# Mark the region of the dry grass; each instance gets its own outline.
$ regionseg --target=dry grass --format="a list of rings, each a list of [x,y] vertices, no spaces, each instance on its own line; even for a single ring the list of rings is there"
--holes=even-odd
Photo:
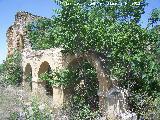
[[[21,87],[17,87],[9,85],[10,86],[4,87],[4,86],[0,84],[0,120],[7,120],[11,113],[16,112],[21,112],[23,109],[23,103],[26,102],[27,102],[29,95],[29,94],[24,91],[24,89],[23,91]]]

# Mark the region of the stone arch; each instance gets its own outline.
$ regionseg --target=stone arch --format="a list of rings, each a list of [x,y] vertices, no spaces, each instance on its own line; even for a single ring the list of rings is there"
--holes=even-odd
[[[30,88],[32,92],[32,67],[30,63],[27,63],[24,69],[23,81],[25,88],[28,88],[26,89]]]
[[[98,53],[92,52],[94,51],[90,51],[83,54],[77,55],[68,55],[66,56],[65,54],[65,58],[64,67],[68,67],[72,65],[76,65],[79,61],[81,61],[85,59],[86,60],[96,69],[97,75],[99,81],[101,85],[100,88],[101,91],[105,91],[106,92],[110,89],[111,89],[113,85],[112,86],[112,82],[109,77],[109,71],[108,73],[107,68],[106,64],[107,64],[104,56],[103,56]],[[102,83],[103,81],[103,84],[101,84]]]
[[[41,63],[38,71],[38,77],[40,77],[40,74],[44,73],[48,71],[49,68],[50,70],[50,66],[49,62],[45,61]]]
[[[110,79],[108,75],[109,74],[107,70],[106,71],[107,67],[105,66],[106,64],[105,57],[101,55],[98,53],[92,52],[94,51],[91,51],[87,52],[83,54],[77,55],[79,54],[73,55],[65,55],[65,60],[64,65],[65,67],[69,67],[73,65],[76,65],[79,61],[86,60],[95,68],[97,75],[97,76],[99,83],[99,91],[97,93],[99,97],[99,108],[101,112],[103,115],[106,114],[107,104],[106,105],[107,98],[106,98],[108,91],[112,88],[113,84],[112,86],[112,81]]]
[[[53,89],[51,85],[50,85],[48,81],[43,81],[39,79],[39,82],[38,80],[39,84],[40,82],[39,87],[42,88],[42,92],[40,93],[48,95],[53,96]],[[51,70],[51,67],[49,63],[50,62],[45,61],[43,62],[42,62],[39,68],[38,73],[38,78],[40,78],[40,76],[41,74],[47,72],[48,74]]]

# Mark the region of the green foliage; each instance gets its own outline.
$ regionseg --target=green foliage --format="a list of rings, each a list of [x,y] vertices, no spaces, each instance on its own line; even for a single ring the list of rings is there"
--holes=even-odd
[[[16,112],[12,112],[14,113],[11,113],[8,119],[11,120],[16,120],[18,117],[18,113]]]
[[[154,26],[159,20],[160,22],[160,9],[156,8],[154,10],[153,8],[151,15],[149,19],[148,28],[151,24],[152,26],[153,28],[153,24]]]
[[[70,112],[69,110],[70,115],[70,119],[77,120],[77,119],[81,119],[86,120],[96,118],[94,117],[98,115],[98,98],[97,94],[98,88],[98,81],[95,69],[86,61],[83,61],[77,64],[79,65],[76,68],[72,67],[71,68],[63,69],[59,71],[41,74],[41,80],[49,81],[50,84],[57,86],[62,86],[67,89],[67,88],[71,89],[71,94],[72,92],[71,98],[69,104]]]
[[[92,111],[94,110],[91,110],[90,106],[86,104],[86,102],[83,97],[84,96],[77,96],[77,95],[73,97],[72,100],[71,110],[69,111],[71,111],[70,115],[70,119],[73,120],[78,120],[76,119],[81,120],[91,120],[89,119],[95,120],[93,119],[97,120],[96,119],[99,115],[99,114],[98,110]]]
[[[53,39],[55,39],[53,35],[52,34],[48,34],[53,27],[54,29],[54,23],[49,19],[42,18],[44,19],[39,19],[36,21],[32,22],[32,24],[30,24],[25,28],[29,29],[29,34],[30,38],[32,38],[30,42],[32,43],[32,48],[35,49],[47,49],[52,47],[55,46],[55,42],[54,44]]]
[[[33,49],[44,49],[52,47],[62,46],[66,50],[72,52],[78,52],[85,51],[89,49],[94,49],[99,50],[100,48],[104,49],[104,46],[106,49],[106,40],[110,40],[110,36],[106,38],[106,34],[108,33],[108,29],[107,28],[112,25],[112,28],[116,22],[121,20],[118,19],[122,18],[126,20],[133,21],[137,21],[136,19],[140,17],[138,13],[144,13],[143,9],[145,5],[145,1],[141,1],[141,5],[139,6],[130,5],[134,1],[124,1],[126,0],[120,1],[111,1],[114,2],[125,2],[129,3],[125,7],[121,6],[121,8],[118,8],[118,6],[105,6],[105,1],[97,1],[102,4],[101,6],[97,5],[93,6],[89,5],[93,2],[89,1],[83,1],[83,2],[71,0],[72,1],[65,1],[61,2],[59,1],[60,4],[62,9],[58,16],[53,19],[49,20],[44,19],[40,19],[36,22],[33,23],[28,26],[28,30],[29,30],[28,34],[32,44]],[[121,21],[127,23],[126,21],[122,20]],[[132,19],[134,20],[128,20],[130,19],[128,18]]]
[[[41,109],[40,106],[40,105],[35,98],[34,100],[33,98],[31,106],[29,107],[24,106],[23,109],[22,113],[20,113],[24,115],[19,116],[21,115],[19,113],[15,112],[10,115],[9,120],[25,119],[26,120],[52,120],[51,116],[52,116],[49,110],[50,109],[47,109],[46,105],[45,108]]]
[[[40,79],[46,81],[48,81],[50,85],[59,86],[63,86],[64,88],[69,86],[76,80],[76,76],[75,72],[69,69],[62,69],[58,71],[53,71],[49,73],[47,73],[47,72],[40,75]]]
[[[3,72],[4,68],[4,64],[0,64],[0,74]]]
[[[22,73],[21,58],[21,54],[17,51],[15,51],[14,54],[8,57],[7,58],[4,64],[3,63],[3,68],[2,77],[3,81],[8,84],[16,85],[20,83],[22,79]]]
[[[89,80],[88,81],[89,83],[92,79],[92,83],[90,84],[94,84],[94,82],[97,78],[96,76],[96,72],[92,66],[91,68],[91,65],[87,62],[85,60],[84,64],[83,62],[79,64],[78,68],[74,69],[75,68],[67,68],[56,71],[50,71],[49,73],[47,72],[41,74],[40,77],[41,80],[48,81],[51,85],[67,87],[77,84],[77,82],[81,82],[80,81],[79,79],[84,77]]]
[[[75,53],[83,53],[87,51],[92,50],[99,53],[103,55],[107,63],[108,68],[112,76],[114,76],[118,79],[120,84],[123,88],[128,89],[131,95],[130,97],[131,109],[140,114],[144,114],[142,109],[140,109],[140,96],[145,93],[147,95],[142,99],[148,98],[152,98],[148,101],[150,102],[146,101],[144,108],[146,108],[146,113],[149,111],[148,106],[154,102],[160,92],[160,69],[159,57],[158,52],[160,48],[159,45],[160,38],[156,28],[150,29],[143,29],[138,23],[141,16],[144,12],[144,8],[147,3],[143,0],[134,0],[136,1],[126,0],[113,0],[110,2],[127,2],[127,5],[117,6],[119,5],[111,6],[106,6],[106,1],[100,0],[93,3],[96,5],[91,5],[92,1],[88,0],[81,1],[69,0],[62,1],[58,0],[57,1],[61,8],[58,12],[58,16],[52,19],[48,20],[40,20],[28,26],[28,35],[31,41],[32,45],[34,49],[44,49],[52,47],[62,47],[66,52]],[[55,84],[58,80],[59,85],[66,84],[68,78],[70,79],[68,70],[61,70],[64,72],[53,73],[50,80]],[[157,17],[158,13],[156,10],[152,15],[153,18]],[[133,2],[142,2],[138,6],[133,4]],[[70,81],[71,84],[74,81]],[[50,78],[49,75],[47,79]]]
[[[25,116],[26,119],[29,120],[51,120],[51,116],[49,112],[46,108],[43,110],[42,110],[38,107],[40,106],[36,101],[32,101],[32,103],[31,108],[33,109],[29,110],[26,108],[24,108]]]

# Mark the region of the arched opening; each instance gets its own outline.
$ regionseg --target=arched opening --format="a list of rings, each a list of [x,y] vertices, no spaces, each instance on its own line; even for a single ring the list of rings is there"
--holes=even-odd
[[[47,73],[45,72],[50,73],[51,69],[51,68],[48,62],[44,61],[40,66],[38,73],[38,77],[40,78],[41,74],[45,73]],[[45,90],[45,94],[49,96],[53,96],[53,89],[51,84],[47,81],[41,81],[41,85]]]
[[[64,55],[65,57],[65,63],[64,65],[69,67],[73,65],[75,66],[79,66],[79,64],[78,63],[84,60],[88,62],[93,68],[95,70],[98,81],[97,83],[99,88],[98,87],[98,91],[96,91],[96,95],[98,99],[98,107],[100,115],[105,116],[106,116],[108,109],[109,109],[108,104],[108,92],[113,86],[113,84],[108,75],[110,74],[110,71],[108,69],[106,58],[102,55],[93,51],[88,51],[83,54],[69,55]]]
[[[71,107],[71,111],[74,111],[74,113],[70,116],[74,117],[79,114],[82,114],[79,112],[84,112],[81,110],[85,110],[86,108],[90,111],[88,112],[97,112],[99,109],[99,98],[98,93],[99,87],[99,83],[97,75],[96,70],[87,60],[83,59],[79,60],[81,61],[77,60],[76,62],[76,60],[69,64],[68,68],[73,71],[76,77],[73,79],[75,79],[73,84],[70,84],[73,86],[69,86],[69,90],[64,90],[64,94],[66,95],[65,99],[70,98],[69,102],[70,100],[69,106]],[[65,94],[69,94],[68,96]],[[70,93],[67,92],[69,91]]]
[[[32,92],[32,68],[30,64],[28,62],[25,68],[24,76],[24,80],[25,84],[26,82],[25,87],[29,87]]]

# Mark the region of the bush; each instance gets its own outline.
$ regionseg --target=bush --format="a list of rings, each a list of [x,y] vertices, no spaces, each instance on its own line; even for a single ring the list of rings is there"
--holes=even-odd
[[[73,95],[71,102],[69,105],[70,109],[70,113],[69,115],[71,116],[69,116],[71,120],[92,120],[90,119],[95,120],[100,116],[99,111],[100,110],[92,110],[90,105],[88,104],[86,104],[86,100],[85,100],[84,96],[77,95]]]
[[[15,51],[14,54],[8,57],[7,57],[6,61],[2,64],[1,71],[1,78],[2,76],[1,80],[2,79],[1,81],[3,81],[3,85],[4,83],[8,85],[9,84],[13,85],[17,85],[20,84],[20,83],[22,79],[22,73],[21,58],[21,54],[17,51]]]
[[[98,78],[95,76],[97,76],[96,71],[91,65],[91,64],[84,60],[85,61],[80,62],[76,69],[72,68],[69,68],[63,69],[59,71],[53,71],[49,73],[45,73],[41,75],[41,80],[47,81],[52,85],[58,86],[62,86],[66,89],[69,89],[70,93],[71,91],[71,96],[68,96],[67,99],[70,102],[65,104],[67,104],[65,109],[64,110],[64,111],[68,111],[67,114],[69,114],[69,118],[72,120],[78,120],[76,119],[83,120],[87,120],[95,118],[98,114],[98,101],[97,92],[99,87],[98,86]]]
[[[36,100],[38,99],[33,99],[31,105],[32,106],[23,106],[23,111],[20,113],[16,112],[12,113],[11,114],[9,118],[9,120],[15,120],[19,119],[26,120],[52,120],[52,115],[49,110],[48,108],[47,110],[47,106],[43,105],[43,106],[39,104],[40,103]]]

